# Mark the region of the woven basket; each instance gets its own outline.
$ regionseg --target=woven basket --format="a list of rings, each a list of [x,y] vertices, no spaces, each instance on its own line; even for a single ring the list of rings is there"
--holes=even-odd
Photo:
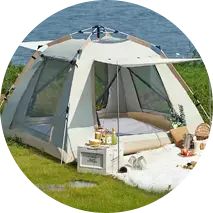
[[[209,125],[205,123],[201,123],[200,126],[199,124],[195,131],[195,135],[198,141],[199,140],[204,140],[208,138],[209,136],[210,131],[210,127]]]

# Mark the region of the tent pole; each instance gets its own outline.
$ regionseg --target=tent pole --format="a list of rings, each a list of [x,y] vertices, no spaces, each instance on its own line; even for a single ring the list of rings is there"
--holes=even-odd
[[[74,32],[70,34],[71,36],[79,33],[84,33],[84,31],[87,31],[93,28],[91,27],[78,31]]]
[[[66,112],[65,123],[63,137],[62,149],[61,156],[61,165],[63,162],[63,158],[64,154],[63,156],[65,141],[67,131],[67,127],[68,117],[69,106],[67,106]]]
[[[117,73],[117,132],[118,142],[117,140],[118,144],[118,171],[119,173],[120,163],[120,154],[119,156],[120,152],[120,138],[119,134],[120,130],[119,127],[120,129],[119,122],[119,117],[120,109],[120,105],[119,94],[120,96],[119,91],[119,72],[120,70],[117,64],[116,75]]]

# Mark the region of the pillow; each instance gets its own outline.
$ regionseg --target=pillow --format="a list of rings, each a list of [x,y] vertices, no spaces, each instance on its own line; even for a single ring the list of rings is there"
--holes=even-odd
[[[189,133],[187,127],[185,126],[181,127],[180,127],[173,129],[170,130],[170,133],[174,141],[176,146],[180,148],[183,148],[183,144],[185,135]]]

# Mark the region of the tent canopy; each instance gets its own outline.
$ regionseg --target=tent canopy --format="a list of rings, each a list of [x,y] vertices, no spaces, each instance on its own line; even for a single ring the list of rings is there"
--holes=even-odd
[[[133,41],[120,39],[114,40],[114,38],[110,37],[107,43],[103,43],[102,40],[103,39],[94,41],[82,39],[70,39],[61,43],[52,46],[47,49],[48,41],[32,42],[24,42],[20,45],[23,47],[33,49],[37,49],[40,45],[44,45],[40,51],[42,50],[42,54],[48,57],[56,58],[68,61],[71,61],[76,54],[78,50],[82,49],[86,45],[90,46],[90,51],[93,56],[93,60],[105,63],[119,65],[125,67],[148,66],[159,64],[180,63],[201,60],[200,58],[192,58],[188,59],[184,58],[162,58],[159,54],[155,53],[152,49],[148,48]]]
[[[22,75],[2,114],[2,123],[5,135],[16,135],[22,138],[23,142],[40,149],[66,162],[70,162],[76,159],[78,146],[83,144],[94,136],[95,126],[100,118],[101,125],[115,125],[115,118],[120,117],[122,132],[120,139],[124,146],[125,153],[129,153],[144,149],[155,148],[171,142],[166,132],[172,127],[169,120],[172,111],[179,112],[179,105],[183,106],[188,130],[192,132],[203,121],[198,111],[183,86],[184,85],[171,63],[178,63],[200,59],[167,59],[161,50],[160,54],[153,50],[150,43],[120,32],[123,37],[112,37],[111,33],[117,35],[117,31],[99,26],[90,28],[91,32],[87,38],[74,38],[77,33],[83,34],[84,30],[72,34],[52,41],[22,43],[22,47],[36,49],[36,51],[26,66]]]

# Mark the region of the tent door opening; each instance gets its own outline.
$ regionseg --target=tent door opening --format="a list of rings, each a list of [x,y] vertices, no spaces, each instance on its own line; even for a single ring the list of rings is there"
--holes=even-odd
[[[165,131],[157,125],[152,124],[155,122],[148,122],[156,117],[163,120],[169,112],[170,107],[169,103],[169,99],[166,93],[160,78],[155,67],[149,67],[131,68],[131,69],[110,64],[95,62],[94,65],[95,87],[96,107],[96,114],[97,118],[96,123],[107,129],[118,128],[118,120],[119,122],[119,135],[122,136],[155,133]],[[154,80],[155,85],[152,85]]]

